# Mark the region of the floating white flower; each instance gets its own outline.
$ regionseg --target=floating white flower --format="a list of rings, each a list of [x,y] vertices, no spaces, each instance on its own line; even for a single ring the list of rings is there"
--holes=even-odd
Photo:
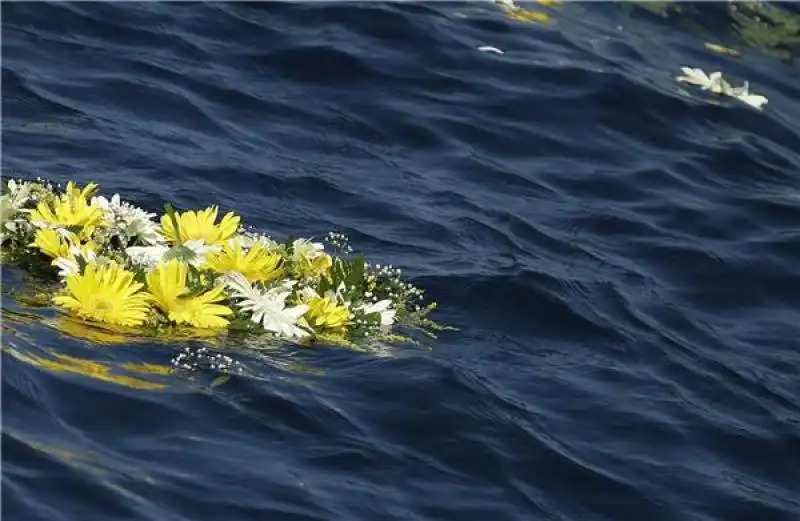
[[[767,104],[768,100],[765,96],[749,93],[749,84],[746,80],[743,86],[731,89],[731,96],[757,109],[762,109],[763,105]]]
[[[704,90],[708,90],[716,94],[721,94],[725,92],[725,86],[731,87],[722,77],[722,72],[714,72],[709,75],[699,68],[681,67],[681,71],[685,75],[676,77],[677,81],[691,84],[699,86]]]
[[[681,70],[684,75],[676,77],[677,81],[700,86],[703,90],[707,90],[715,94],[719,94],[729,96],[757,109],[761,110],[763,106],[769,102],[765,96],[749,93],[749,84],[746,80],[742,87],[732,87],[723,77],[721,72],[714,72],[709,75],[698,68],[682,67]]]
[[[253,287],[249,281],[240,273],[232,273],[225,276],[225,284],[232,292],[232,297],[241,300],[237,304],[240,309],[251,313],[251,320],[255,323],[261,323],[265,330],[286,338],[301,338],[309,336],[308,332],[297,326],[297,320],[310,308],[306,305],[287,307],[285,301],[291,293],[290,287],[282,286],[264,292]]]
[[[482,52],[489,52],[501,55],[505,52],[498,48],[491,46],[481,46],[476,49]]]

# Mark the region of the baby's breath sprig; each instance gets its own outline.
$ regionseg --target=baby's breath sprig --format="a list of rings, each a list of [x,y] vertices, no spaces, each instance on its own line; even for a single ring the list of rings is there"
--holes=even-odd
[[[351,254],[353,251],[348,237],[342,233],[334,232],[330,232],[325,236],[325,241],[333,247],[337,251],[341,254],[346,255]]]

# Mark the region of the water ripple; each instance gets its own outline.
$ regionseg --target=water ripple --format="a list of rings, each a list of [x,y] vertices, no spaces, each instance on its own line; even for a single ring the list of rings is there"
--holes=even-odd
[[[461,328],[420,346],[387,346],[369,355],[325,346],[312,350],[222,342],[157,342],[76,329],[53,309],[14,299],[27,283],[19,270],[3,269],[3,512],[10,519],[404,519],[706,519],[797,519],[800,448],[800,387],[797,319],[800,251],[798,86],[790,80],[795,69],[749,50],[737,61],[704,52],[701,39],[666,19],[622,11],[619,6],[571,3],[548,9],[550,23],[515,22],[493,4],[229,3],[8,4],[3,13],[3,174],[95,181],[155,212],[168,200],[183,208],[219,204],[275,237],[345,232],[372,261],[399,266],[441,306],[437,318]],[[675,84],[674,76],[684,64],[731,72],[771,99],[761,114],[733,101],[711,102],[701,92]],[[697,5],[698,19],[715,19],[722,7]],[[224,368],[207,362],[217,353],[232,359]],[[480,45],[498,46],[504,55],[479,53]],[[182,352],[188,368],[172,364]]]

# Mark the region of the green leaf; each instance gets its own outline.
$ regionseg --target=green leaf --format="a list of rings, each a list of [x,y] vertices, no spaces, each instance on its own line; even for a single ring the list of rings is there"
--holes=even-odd
[[[179,261],[188,263],[195,259],[196,253],[191,249],[183,245],[176,245],[169,249],[165,254],[163,258],[167,261],[174,259],[178,259]]]
[[[175,233],[176,243],[180,245],[183,241],[181,239],[179,224],[177,219],[175,215],[175,209],[171,203],[166,203],[164,206],[166,213],[172,221]]]
[[[294,251],[293,244],[296,238],[293,235],[289,234],[284,244],[284,246],[287,256],[289,256],[293,255]]]
[[[210,383],[210,387],[213,388],[217,387],[226,383],[230,380],[231,376],[232,375],[221,375],[217,377]]]

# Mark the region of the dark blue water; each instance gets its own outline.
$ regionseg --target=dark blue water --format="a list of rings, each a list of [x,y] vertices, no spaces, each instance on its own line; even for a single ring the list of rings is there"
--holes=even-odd
[[[561,5],[549,26],[519,23],[491,4],[358,4],[5,3],[2,15],[2,174],[98,183],[155,212],[170,200],[182,208],[220,204],[269,234],[321,237],[330,230],[346,233],[371,261],[398,265],[441,306],[433,318],[460,327],[426,346],[394,346],[372,354],[333,348],[255,350],[232,344],[212,348],[233,358],[236,368],[211,369],[195,342],[99,342],[60,332],[57,312],[8,298],[8,290],[26,286],[23,274],[7,267],[3,273],[2,508],[7,521],[64,520],[555,520],[796,521],[800,516],[800,94],[798,66],[750,49],[738,61],[704,50],[703,40],[670,20],[596,3]],[[679,87],[673,79],[683,65],[724,71],[770,99],[762,114],[730,99],[716,106],[694,87]],[[183,351],[198,361],[194,371],[170,372],[171,360]],[[505,55],[477,52],[480,45],[500,47]]]

